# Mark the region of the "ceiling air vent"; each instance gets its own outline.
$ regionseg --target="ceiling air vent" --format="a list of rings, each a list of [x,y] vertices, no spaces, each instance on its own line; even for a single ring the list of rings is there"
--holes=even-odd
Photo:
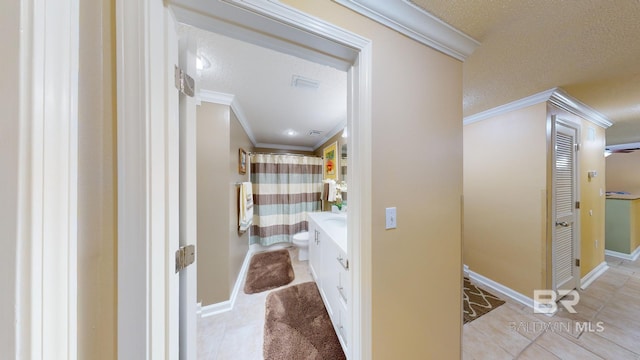
[[[322,131],[318,130],[309,130],[307,134],[309,136],[320,136],[322,133]]]
[[[319,81],[307,78],[297,75],[293,75],[292,77],[292,81],[291,85],[292,87],[316,90],[318,89],[320,85]]]

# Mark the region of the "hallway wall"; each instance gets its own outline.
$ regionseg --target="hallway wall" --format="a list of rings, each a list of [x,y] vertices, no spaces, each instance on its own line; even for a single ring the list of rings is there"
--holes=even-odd
[[[640,150],[630,153],[614,153],[606,158],[606,191],[624,191],[629,192],[635,195],[640,195]]]
[[[372,219],[371,239],[361,239],[371,243],[371,284],[363,284],[364,288],[371,291],[372,308],[371,321],[373,359],[452,359],[461,357],[461,280],[462,274],[461,251],[462,139],[462,62],[418,43],[384,26],[330,1],[284,0],[284,2],[312,15],[354,32],[372,41],[372,167],[371,182]],[[384,230],[385,207],[397,207],[397,229]]]

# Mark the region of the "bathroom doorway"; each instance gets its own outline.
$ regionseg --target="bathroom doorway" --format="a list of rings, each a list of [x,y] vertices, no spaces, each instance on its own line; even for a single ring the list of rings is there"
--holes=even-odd
[[[368,233],[370,217],[367,213],[370,209],[368,197],[364,196],[370,188],[370,181],[365,175],[370,165],[370,154],[364,151],[370,144],[370,113],[369,104],[370,92],[368,84],[360,79],[366,79],[370,70],[370,45],[368,41],[324,23],[320,27],[310,28],[311,22],[308,18],[295,26],[306,29],[307,34],[324,32],[324,38],[333,43],[334,47],[344,48],[347,43],[353,57],[345,62],[343,52],[339,61],[336,57],[323,60],[313,59],[322,62],[328,62],[331,66],[340,67],[347,73],[348,83],[347,130],[349,136],[347,141],[349,152],[348,163],[350,182],[359,186],[352,186],[349,193],[349,238],[354,240],[348,245],[354,263],[352,275],[353,279],[353,300],[351,304],[353,317],[354,336],[352,340],[354,355],[365,356],[370,350],[370,328],[364,324],[370,323],[370,292],[359,287],[363,280],[370,277],[370,249],[366,243],[360,241],[362,234]],[[305,18],[304,14],[294,11],[283,5],[274,5],[279,8],[268,17],[277,23],[285,21],[279,12],[293,12],[297,17]],[[178,20],[202,28],[203,21],[184,20],[180,15],[184,15],[184,9],[176,9]],[[307,47],[301,52],[315,51],[318,44],[307,43],[303,40],[298,43]],[[292,51],[300,53],[301,46],[295,45]],[[219,23],[206,29],[214,32]],[[228,36],[229,29],[222,25],[222,32],[226,31]],[[254,12],[264,11],[264,9],[249,9]],[[326,50],[321,57],[326,57]],[[276,48],[283,44],[277,44]]]

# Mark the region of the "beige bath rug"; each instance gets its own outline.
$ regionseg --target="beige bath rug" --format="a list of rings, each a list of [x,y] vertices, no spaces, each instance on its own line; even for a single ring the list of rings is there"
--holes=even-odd
[[[279,287],[288,284],[294,280],[294,272],[291,263],[291,259],[288,250],[284,249],[283,250],[273,251],[254,254],[251,259],[245,283],[244,290],[245,294],[250,294],[257,293]]]
[[[346,359],[320,295],[315,282],[308,282],[275,291],[266,296],[266,316],[265,320],[263,354],[265,360],[290,360],[295,359],[324,360],[341,360]]]

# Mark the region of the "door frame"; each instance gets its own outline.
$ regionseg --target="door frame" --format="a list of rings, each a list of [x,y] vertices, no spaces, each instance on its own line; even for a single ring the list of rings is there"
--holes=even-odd
[[[15,235],[14,246],[6,249],[10,257],[8,274],[12,274],[11,284],[2,283],[7,295],[1,302],[13,315],[4,319],[3,344],[7,345],[5,356],[9,358],[54,358],[77,359],[77,259],[78,111],[79,33],[79,0],[22,0],[7,7],[10,26],[19,22],[20,35],[10,34],[1,41],[11,56],[17,55],[18,61],[8,61],[9,68],[3,70],[18,80],[8,85],[18,101],[9,105],[16,110],[15,128],[11,124],[4,140],[17,147],[17,152],[7,153],[7,158],[15,157],[7,169],[18,183],[9,182],[8,192],[13,192],[16,217],[7,236]]]
[[[555,204],[556,200],[555,190],[556,188],[556,172],[555,168],[556,150],[555,150],[557,126],[558,124],[575,130],[575,138],[574,144],[578,146],[574,153],[574,201],[580,202],[580,154],[581,124],[560,117],[553,114],[550,118],[550,129],[551,127],[550,140],[551,145],[550,154],[550,187],[551,191],[550,198],[550,208],[549,229],[550,233],[549,256],[550,262],[549,269],[551,290],[558,291],[555,274],[555,255],[553,252],[556,231],[555,230],[557,217]],[[574,206],[573,239],[573,258],[572,260],[575,277],[574,289],[580,287],[581,276],[580,275],[580,269],[576,264],[576,259],[580,259],[580,209]]]
[[[167,10],[161,0],[116,0],[117,45],[118,161],[118,357],[145,359],[166,358],[175,351],[167,340],[169,315],[167,270],[169,266],[165,224],[168,202],[163,170],[168,162],[165,152],[168,146],[158,123],[165,119],[167,111],[163,101],[163,92],[166,87],[163,70],[164,48],[162,35],[166,25],[163,12]],[[354,156],[349,156],[350,181],[359,185],[350,189],[350,215],[348,221],[349,250],[352,260],[353,299],[351,303],[353,331],[351,341],[354,358],[371,358],[371,166],[371,68],[372,56],[371,41],[278,2],[250,0],[224,0],[235,7],[239,7],[272,25],[287,29],[287,33],[303,37],[297,42],[315,49],[323,43],[354,50],[358,55],[349,70],[349,110],[348,131]],[[266,33],[271,34],[274,28],[265,28]]]

